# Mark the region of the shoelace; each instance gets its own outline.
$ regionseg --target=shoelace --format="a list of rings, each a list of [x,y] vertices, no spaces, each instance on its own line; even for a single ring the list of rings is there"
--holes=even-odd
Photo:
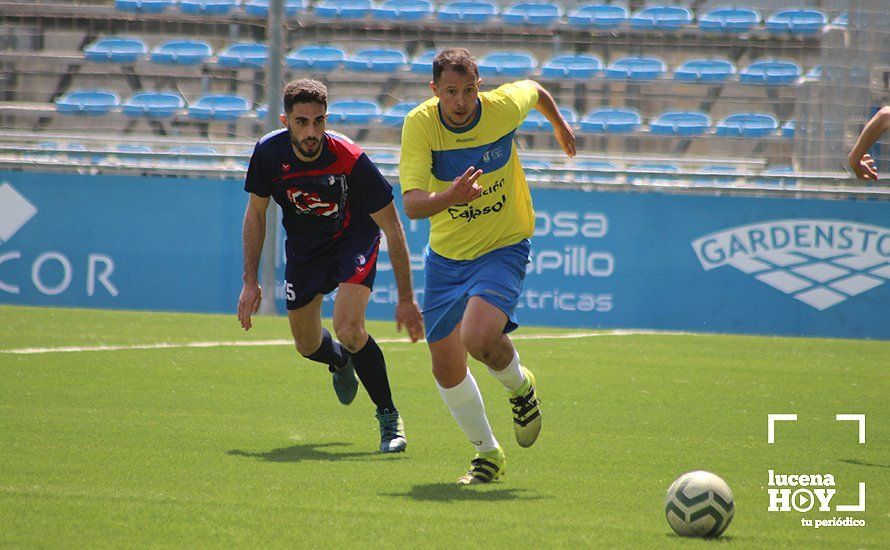
[[[399,437],[398,430],[398,414],[393,412],[394,413],[380,413],[377,417],[380,423],[382,436],[383,439],[392,439]]]
[[[529,412],[536,406],[539,405],[540,401],[534,397],[534,392],[532,388],[524,395],[514,397],[509,399],[513,406],[512,409],[515,414],[520,417],[524,417]]]

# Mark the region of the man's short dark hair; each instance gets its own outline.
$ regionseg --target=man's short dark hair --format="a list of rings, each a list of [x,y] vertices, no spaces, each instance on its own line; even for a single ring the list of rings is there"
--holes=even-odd
[[[477,80],[479,77],[478,67],[475,59],[468,50],[461,48],[451,48],[441,51],[433,60],[433,82],[438,83],[442,73],[447,69],[452,70],[462,75],[473,75]]]
[[[294,104],[301,103],[318,103],[327,108],[327,89],[325,85],[317,80],[309,79],[292,80],[285,86],[283,100],[285,113],[290,113]]]

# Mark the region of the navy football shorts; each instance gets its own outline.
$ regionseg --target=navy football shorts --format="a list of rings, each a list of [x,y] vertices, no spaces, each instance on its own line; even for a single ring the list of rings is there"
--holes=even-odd
[[[297,262],[288,260],[285,269],[285,289],[286,305],[288,310],[299,309],[314,300],[317,295],[330,293],[342,283],[360,284],[372,289],[376,274],[376,268],[380,242],[380,234],[372,235],[343,236],[336,244],[324,253],[306,261]]]

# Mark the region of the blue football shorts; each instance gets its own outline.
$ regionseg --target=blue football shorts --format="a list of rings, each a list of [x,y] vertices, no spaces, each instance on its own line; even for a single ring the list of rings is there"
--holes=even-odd
[[[443,257],[427,247],[425,251],[425,274],[423,312],[427,341],[431,343],[447,337],[461,321],[470,297],[478,296],[499,309],[509,318],[503,333],[508,333],[517,328],[518,323],[515,312],[529,260],[530,241],[526,239],[516,244],[494,250],[472,260],[454,260]]]
[[[285,292],[287,310],[296,310],[310,303],[317,295],[330,293],[342,283],[360,284],[372,289],[375,278],[380,241],[379,231],[376,235],[344,235],[342,239],[324,253],[302,262],[288,260],[285,269]]]

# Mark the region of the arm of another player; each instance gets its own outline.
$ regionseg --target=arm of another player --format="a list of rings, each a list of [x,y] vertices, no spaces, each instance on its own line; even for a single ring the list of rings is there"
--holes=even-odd
[[[409,255],[404,230],[392,201],[387,206],[370,215],[374,222],[381,228],[387,239],[389,256],[393,269],[399,296],[395,315],[398,332],[405,326],[412,342],[416,342],[423,337],[423,322],[421,313],[417,303],[414,298]]]
[[[248,331],[252,326],[251,315],[258,311],[262,298],[262,290],[258,282],[259,263],[265,235],[266,217],[266,211],[270,201],[269,197],[263,197],[250,193],[247,207],[244,216],[242,233],[244,261],[243,284],[238,304],[237,315],[243,329]]]
[[[867,152],[883,133],[890,129],[890,105],[879,110],[863,129],[855,145],[848,156],[848,163],[859,179],[874,180],[879,179],[875,167],[875,162]]]
[[[574,131],[561,114],[551,94],[542,86],[539,83],[529,80],[538,89],[538,99],[535,108],[544,115],[553,126],[554,136],[567,156],[574,157],[576,153],[575,138]]]

